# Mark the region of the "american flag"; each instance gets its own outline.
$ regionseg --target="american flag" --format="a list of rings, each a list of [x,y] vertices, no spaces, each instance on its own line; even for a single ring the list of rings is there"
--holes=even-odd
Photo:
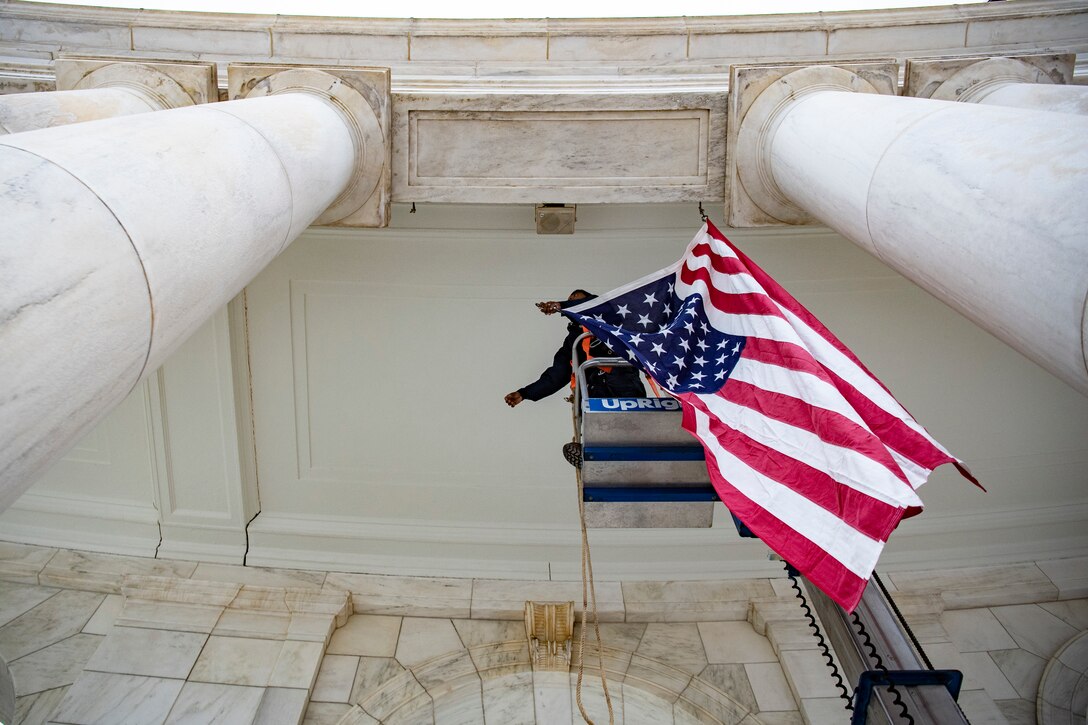
[[[653,378],[682,403],[684,427],[702,442],[712,483],[726,507],[770,547],[849,612],[855,608],[888,537],[905,514],[920,512],[922,503],[915,491],[938,465],[952,462],[972,482],[978,481],[913,419],[856,357],[809,312],[707,222],[675,265],[564,311]]]

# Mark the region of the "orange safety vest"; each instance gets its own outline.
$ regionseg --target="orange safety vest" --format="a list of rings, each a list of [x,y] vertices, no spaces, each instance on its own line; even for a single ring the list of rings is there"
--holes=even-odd
[[[595,338],[587,337],[581,343],[587,361],[593,358],[593,355],[590,353],[591,341]],[[572,360],[572,370],[570,386],[572,390],[575,388],[576,383],[576,379],[573,368],[574,368],[574,360]],[[606,374],[612,371],[612,366],[602,366],[599,369]],[[582,327],[584,333],[589,332],[588,328]]]

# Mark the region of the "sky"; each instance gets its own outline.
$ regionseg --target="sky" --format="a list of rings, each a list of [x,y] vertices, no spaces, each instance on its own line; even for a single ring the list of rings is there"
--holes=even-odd
[[[764,14],[946,5],[954,3],[943,0],[658,0],[654,2],[647,0],[558,0],[513,2],[506,0],[373,0],[366,1],[354,0],[38,0],[80,5],[104,5],[114,7],[245,13],[364,17],[468,18],[517,18],[644,17]],[[960,4],[985,0],[958,0]]]

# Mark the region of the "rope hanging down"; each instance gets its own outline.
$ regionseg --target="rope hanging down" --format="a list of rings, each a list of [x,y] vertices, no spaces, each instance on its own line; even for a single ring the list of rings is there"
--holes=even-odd
[[[576,687],[576,700],[579,711],[584,721],[590,725],[595,725],[585,709],[582,700],[582,686],[585,661],[585,641],[587,625],[586,619],[588,599],[592,601],[592,615],[597,647],[599,669],[605,700],[609,715],[609,724],[614,725],[615,721],[613,708],[607,683],[604,666],[604,657],[590,551],[587,529],[585,519],[585,509],[581,469],[579,465],[576,469],[580,521],[582,540],[582,623],[578,648],[579,663]]]

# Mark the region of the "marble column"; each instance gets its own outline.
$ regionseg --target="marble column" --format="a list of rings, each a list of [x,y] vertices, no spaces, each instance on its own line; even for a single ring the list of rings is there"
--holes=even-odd
[[[931,99],[1023,108],[1084,115],[1088,113],[1088,87],[1071,84],[1076,54],[1046,54],[1020,57],[962,58],[907,60],[904,95]]]
[[[189,106],[218,100],[215,65],[211,63],[132,62],[90,59],[58,59],[55,63],[57,91],[48,92],[0,95],[0,134],[15,133],[74,123]]]
[[[734,207],[730,222],[735,226],[819,221],[839,232],[1056,375],[1082,393],[1088,394],[1088,235],[1088,118],[1067,114],[894,96],[880,93],[856,73],[832,66],[778,69],[778,79],[762,83],[762,91],[736,105],[740,120],[736,144],[741,164],[733,184],[744,193],[747,207]],[[734,68],[733,88],[745,88],[744,68]],[[758,78],[766,79],[768,68],[756,69]]]
[[[389,75],[387,70],[344,71],[342,77],[312,69],[275,71],[264,78],[265,96],[0,136],[0,215],[7,229],[0,248],[0,494],[0,509],[6,508],[38,474],[91,427],[306,228],[313,223],[368,225],[358,213],[375,194],[388,200],[386,165],[372,163],[372,155],[387,160]]]

